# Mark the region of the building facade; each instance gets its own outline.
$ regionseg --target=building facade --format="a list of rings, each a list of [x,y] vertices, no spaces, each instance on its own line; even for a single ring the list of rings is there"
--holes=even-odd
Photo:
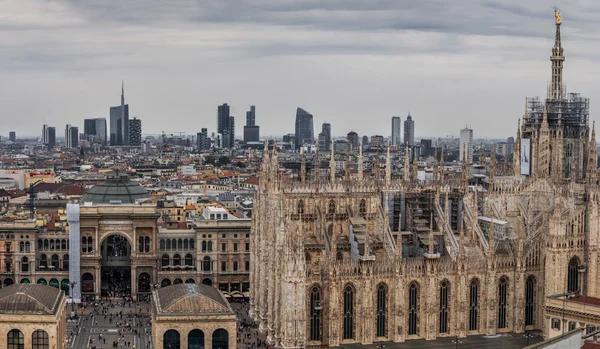
[[[235,136],[235,122],[234,117],[230,115],[230,106],[226,103],[218,106],[217,115],[217,133],[222,134],[222,148],[232,148],[234,144]]]
[[[460,131],[460,161],[468,164],[472,164],[474,155],[473,148],[473,130],[467,127],[466,127]]]
[[[404,144],[410,147],[414,145],[415,134],[414,127],[414,122],[411,115],[409,113],[404,123]]]
[[[391,144],[396,146],[401,145],[401,121],[400,117],[394,116],[393,118],[392,116],[391,135]]]
[[[417,167],[405,166],[402,180],[392,178],[389,169],[382,178],[376,166],[374,178],[353,178],[291,182],[282,182],[279,176],[278,153],[265,151],[260,186],[255,198],[251,247],[251,314],[272,345],[288,348],[315,346],[335,346],[354,343],[370,344],[385,341],[401,342],[419,338],[430,340],[440,337],[463,337],[476,334],[491,335],[540,329],[546,338],[555,335],[557,326],[597,328],[600,324],[594,304],[600,304],[600,199],[595,132],[581,141],[587,150],[585,171],[575,166],[575,173],[584,172],[584,180],[565,179],[549,175],[549,126],[545,115],[538,133],[540,149],[532,152],[533,171],[523,176],[516,156],[514,176],[495,177],[495,161],[488,164],[489,181],[472,181],[468,164],[464,164],[462,176],[449,180],[437,175],[444,167],[435,162],[431,179],[425,184],[418,181]],[[523,144],[518,132],[514,152]],[[571,313],[559,317],[561,306]],[[560,16],[557,16],[557,37],[560,32]],[[391,163],[388,151],[386,167]]]
[[[313,119],[313,115],[301,108],[297,108],[295,124],[295,146],[298,150],[304,143],[309,144],[313,144],[315,141],[314,134]]]
[[[256,111],[255,106],[251,106],[249,111],[246,112],[246,126],[244,126],[244,142],[258,142],[260,137],[259,132],[259,126],[257,126],[255,121],[256,115]]]
[[[142,124],[141,120],[134,117],[134,118],[129,120],[129,145],[132,146],[141,146],[142,142]]]
[[[73,126],[69,124],[67,124],[65,130],[65,147],[68,148],[73,148],[78,146],[79,142],[79,136],[78,127]]]

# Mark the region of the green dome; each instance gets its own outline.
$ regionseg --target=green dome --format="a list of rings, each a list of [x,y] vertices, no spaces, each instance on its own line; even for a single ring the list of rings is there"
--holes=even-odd
[[[129,180],[127,176],[113,176],[89,189],[87,193],[82,197],[81,202],[90,202],[96,204],[134,204],[139,201],[151,198],[146,189],[140,185]]]

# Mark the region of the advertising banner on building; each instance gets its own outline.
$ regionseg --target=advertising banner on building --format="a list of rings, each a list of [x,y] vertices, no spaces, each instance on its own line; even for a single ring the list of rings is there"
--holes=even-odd
[[[531,140],[527,138],[523,138],[521,141],[521,169],[520,171],[521,175],[530,175],[531,171]]]

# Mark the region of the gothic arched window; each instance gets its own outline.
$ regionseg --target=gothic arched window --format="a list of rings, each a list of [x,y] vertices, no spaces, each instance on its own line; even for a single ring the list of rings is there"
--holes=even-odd
[[[525,296],[525,325],[530,326],[534,325],[535,303],[535,289],[536,281],[534,276],[529,276],[526,281]]]
[[[387,337],[387,301],[388,289],[386,283],[380,283],[377,288],[377,303],[376,326],[376,337]]]
[[[469,301],[469,330],[474,331],[478,330],[478,324],[479,302],[479,279],[473,278],[470,284]]]
[[[321,341],[321,313],[322,309],[321,298],[321,290],[319,286],[312,286],[310,293],[310,310],[309,337],[311,341]]]
[[[361,215],[365,215],[366,213],[366,201],[363,199],[362,199],[359,204],[359,214]]]
[[[304,204],[303,200],[301,200],[298,202],[297,209],[297,213],[299,214],[303,214],[304,212]]]
[[[444,280],[440,285],[440,300],[439,305],[440,303],[439,314],[439,333],[448,333],[449,329],[448,323],[449,313],[450,286],[448,281]]]
[[[331,214],[335,214],[336,210],[336,205],[334,201],[335,200],[330,200],[328,208],[328,213]]]
[[[579,290],[579,278],[578,271],[579,261],[577,257],[573,257],[569,262],[568,267],[568,271],[567,292],[571,293],[572,292],[578,292]]]
[[[508,283],[508,279],[506,276],[502,276],[499,282],[498,289],[498,323],[497,328],[507,328],[507,315]]]
[[[418,317],[419,309],[419,287],[416,282],[412,282],[409,287],[408,312],[408,335],[414,335],[418,334],[418,329],[419,321]]]
[[[343,299],[344,303],[343,308],[343,339],[354,339],[354,287],[351,285],[347,285],[344,289],[344,295]]]

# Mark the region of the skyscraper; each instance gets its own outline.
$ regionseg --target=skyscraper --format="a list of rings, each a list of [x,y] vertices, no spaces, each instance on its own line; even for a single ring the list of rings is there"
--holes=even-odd
[[[47,127],[46,130],[47,137],[46,138],[46,144],[48,149],[50,150],[54,148],[56,144],[56,128],[54,127]]]
[[[121,105],[119,106],[110,107],[110,146],[125,146],[129,144],[129,109],[127,104],[125,104],[124,97],[124,84],[122,83]]]
[[[295,142],[296,148],[300,148],[303,143],[311,144],[315,142],[314,136],[313,115],[309,113],[303,109],[298,107],[296,112],[295,129]]]
[[[370,138],[366,135],[365,134],[362,138],[362,145],[365,146],[370,144],[369,139]]]
[[[142,125],[141,120],[134,117],[133,119],[129,120],[129,145],[132,146],[141,146],[142,140]]]
[[[394,145],[400,145],[401,143],[401,133],[400,135],[401,129],[401,121],[400,117],[395,116],[393,117],[392,118],[392,125],[391,140],[391,144]]]
[[[230,115],[230,106],[226,103],[218,106],[217,121],[217,133],[222,134],[222,148],[232,148],[234,144],[235,134],[235,124],[234,117]]]
[[[331,125],[328,123],[323,123],[322,126],[322,132],[325,136],[325,142],[326,146],[322,149],[327,151],[331,150]]]
[[[251,142],[259,142],[259,126],[256,125],[255,122],[256,113],[255,106],[251,106],[249,111],[246,112],[246,126],[244,126],[244,143]]]
[[[68,148],[73,148],[78,146],[79,140],[79,136],[78,127],[72,126],[71,124],[67,124],[65,130],[65,147]]]
[[[207,128],[202,128],[200,133],[197,133],[197,147],[199,151],[206,151],[206,150],[210,149],[210,140],[208,137],[208,133]]]
[[[48,130],[47,132],[48,125],[46,124],[43,125],[42,133],[41,142],[43,145],[47,144]]]
[[[84,119],[84,138],[93,144],[100,144],[105,145],[107,141],[107,135],[106,118],[102,117],[103,118]]]
[[[353,131],[350,131],[347,135],[347,139],[350,144],[352,148],[352,150],[357,150],[359,145],[359,138],[357,133]]]
[[[410,147],[414,146],[414,122],[411,117],[410,113],[409,113],[404,123],[404,143]]]
[[[9,140],[12,142],[16,142],[16,133],[15,131],[11,131],[10,133],[9,131]]]
[[[465,151],[469,152],[468,153],[467,163],[472,165],[473,159],[473,130],[467,127],[466,127],[460,131],[460,161],[465,161]]]

